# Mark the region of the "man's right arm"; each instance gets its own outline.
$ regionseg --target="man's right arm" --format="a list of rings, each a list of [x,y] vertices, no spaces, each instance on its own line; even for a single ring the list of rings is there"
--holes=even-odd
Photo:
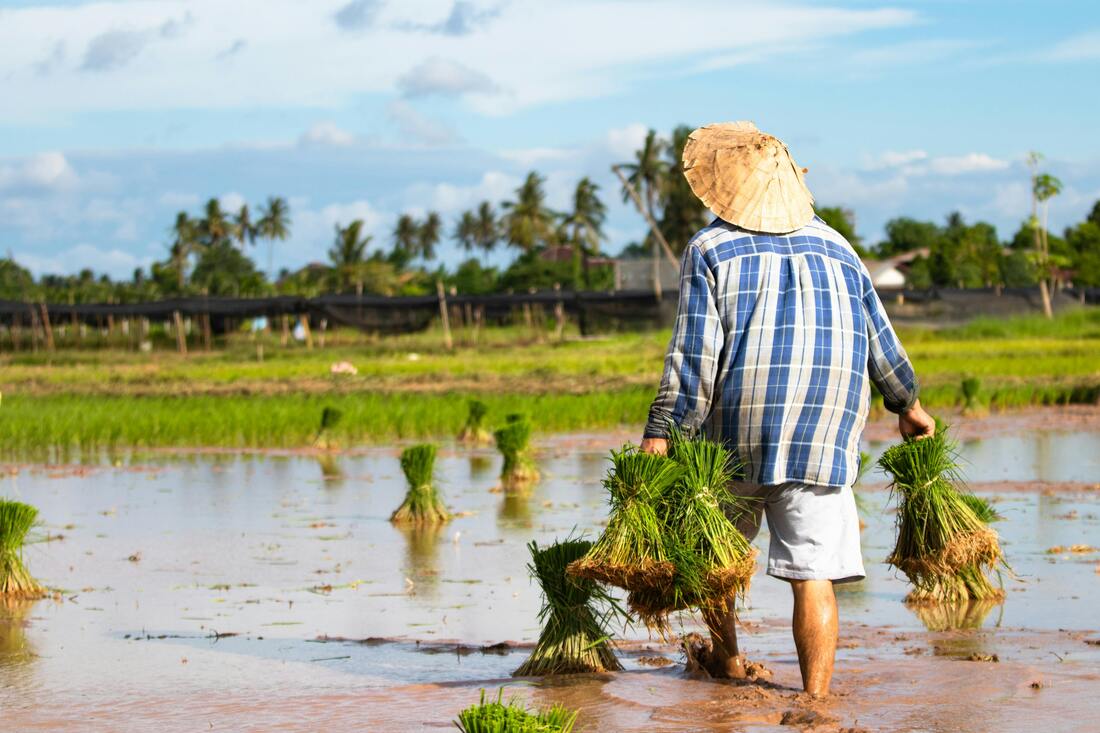
[[[865,268],[863,274],[863,304],[867,321],[869,345],[868,356],[868,369],[871,380],[882,395],[885,409],[899,415],[899,432],[906,437],[928,437],[935,433],[935,420],[921,407],[919,400],[919,384],[911,362],[890,322],[880,298]]]

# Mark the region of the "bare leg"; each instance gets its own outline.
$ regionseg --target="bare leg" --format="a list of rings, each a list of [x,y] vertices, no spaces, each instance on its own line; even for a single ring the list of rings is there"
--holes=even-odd
[[[832,582],[825,580],[792,580],[791,585],[794,596],[793,631],[805,691],[815,696],[828,696],[833,669],[838,637],[838,611]]]
[[[743,658],[739,654],[737,639],[734,599],[730,599],[727,609],[723,612],[711,611],[704,611],[703,616],[711,634],[712,642],[712,653],[708,665],[710,674],[715,677],[725,677],[739,679],[745,678],[746,674]]]

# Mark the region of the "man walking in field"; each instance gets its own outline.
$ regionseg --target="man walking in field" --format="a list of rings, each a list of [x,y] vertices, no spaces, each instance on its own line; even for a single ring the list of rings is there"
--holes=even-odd
[[[933,435],[935,422],[919,405],[917,381],[911,364],[891,326],[866,269],[848,242],[813,213],[813,198],[785,145],[746,122],[707,125],[692,133],[684,150],[684,172],[694,192],[719,218],[694,236],[683,255],[678,313],[658,394],[652,405],[642,445],[644,451],[664,453],[672,427],[725,441],[744,464],[745,478],[731,487],[737,495],[755,497],[753,512],[738,521],[749,540],[754,538],[764,513],[771,533],[767,573],[790,583],[794,598],[793,631],[805,690],[814,695],[828,694],[837,644],[838,616],[833,584],[863,579],[858,518],[852,488],[858,469],[860,439],[868,413],[872,381],[882,395],[886,409],[898,414],[902,436]],[[729,612],[707,616],[714,646],[707,667],[715,676],[744,677],[731,602]]]

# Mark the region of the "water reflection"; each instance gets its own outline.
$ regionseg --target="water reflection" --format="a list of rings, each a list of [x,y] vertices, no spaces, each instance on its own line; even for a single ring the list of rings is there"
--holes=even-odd
[[[395,529],[403,535],[405,542],[405,558],[403,570],[408,578],[418,586],[434,587],[438,583],[439,571],[439,547],[447,525],[431,524],[433,525],[395,525]]]
[[[36,601],[0,597],[0,669],[4,669],[24,665],[36,657],[33,648],[27,640],[25,633],[28,617]]]
[[[952,604],[907,604],[908,609],[913,612],[928,630],[932,632],[974,629],[981,629],[993,610],[998,609],[1003,612],[1003,601],[985,600],[972,600],[966,603]],[[1000,626],[999,616],[994,625]]]
[[[509,530],[530,529],[533,525],[532,497],[530,492],[505,492],[498,512],[498,518],[501,527]]]
[[[337,456],[331,453],[325,453],[316,457],[316,461],[320,469],[322,478],[326,486],[331,486],[335,487],[341,485],[346,477],[342,465]]]

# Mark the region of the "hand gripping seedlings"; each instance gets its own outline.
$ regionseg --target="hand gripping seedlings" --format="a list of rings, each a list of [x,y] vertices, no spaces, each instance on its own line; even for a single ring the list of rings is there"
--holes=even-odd
[[[588,541],[568,539],[540,549],[534,540],[528,546],[532,559],[528,569],[542,589],[543,604],[539,614],[542,630],[534,650],[525,662],[514,672],[514,676],[535,676],[612,671],[623,669],[612,650],[605,626],[620,610],[612,597],[593,580],[570,576],[566,571],[570,563],[584,556],[591,546]]]
[[[666,495],[663,510],[664,535],[676,539],[667,545],[677,572],[671,584],[631,592],[628,596],[628,607],[649,627],[664,632],[668,627],[668,614],[693,607],[708,610],[723,610],[732,600],[745,595],[755,569],[756,550],[733,522],[746,508],[745,501],[733,495],[728,488],[738,469],[732,454],[721,444],[701,438],[689,439],[675,434],[669,446],[672,458],[683,470],[682,476]]]
[[[323,450],[333,450],[339,447],[338,443],[332,435],[332,431],[340,421],[342,417],[342,412],[336,408],[325,406],[322,411],[319,429],[314,441],[314,447]]]
[[[15,501],[0,499],[0,597],[19,598],[39,598],[45,595],[45,590],[30,574],[23,562],[22,551],[27,535],[38,515],[37,508]]]
[[[506,490],[516,490],[524,488],[538,480],[539,474],[530,455],[529,443],[531,432],[531,424],[525,417],[517,415],[509,415],[505,425],[494,433],[496,444],[504,459],[500,478],[502,487]]]
[[[611,452],[611,467],[603,483],[608,492],[611,511],[607,526],[586,555],[572,563],[568,569],[571,574],[609,584],[628,590],[641,590],[666,586],[672,582],[676,571],[668,544],[676,538],[666,535],[661,509],[666,495],[683,476],[684,470],[678,463],[667,457],[639,452],[634,446],[626,446],[621,450]]]
[[[391,522],[422,525],[446,523],[451,517],[433,484],[433,477],[436,448],[434,444],[420,444],[408,448],[401,454],[400,463],[408,484],[408,490],[402,504],[391,516]]]
[[[499,692],[496,700],[487,699],[485,689],[481,690],[481,702],[471,706],[460,712],[454,724],[463,733],[572,733],[579,712],[567,709],[559,703],[541,711],[530,712],[516,699],[503,703],[503,687]]]
[[[457,438],[460,442],[483,444],[491,442],[493,435],[482,425],[488,409],[485,403],[479,400],[470,400],[468,404],[468,413],[466,421]]]
[[[888,449],[878,463],[893,479],[892,489],[898,501],[896,546],[886,561],[904,573],[915,588],[905,599],[909,603],[957,603],[972,600],[999,600],[1004,598],[1004,589],[993,585],[989,577],[1004,560],[997,534],[987,523],[998,516],[987,503],[961,489],[954,442],[949,439],[945,428],[939,428],[933,437],[917,440],[908,439]]]

